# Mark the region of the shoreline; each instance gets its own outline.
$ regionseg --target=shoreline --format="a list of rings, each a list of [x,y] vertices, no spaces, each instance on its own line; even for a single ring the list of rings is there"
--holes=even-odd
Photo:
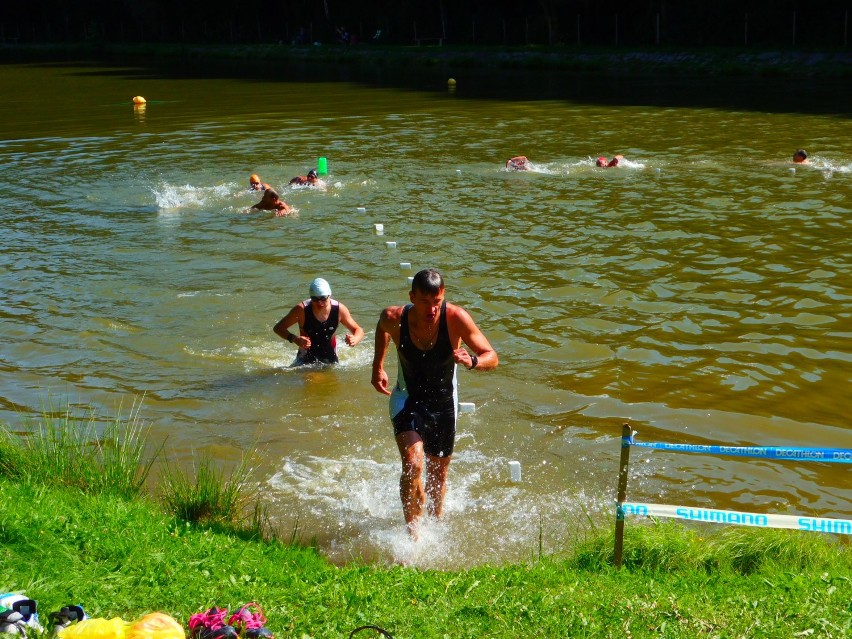
[[[0,45],[0,61],[7,63],[44,63],[83,60],[114,64],[171,65],[178,61],[185,65],[200,63],[217,65],[226,69],[232,65],[295,64],[312,63],[392,68],[455,69],[565,71],[581,74],[703,76],[740,78],[753,77],[802,79],[847,79],[852,77],[852,52],[839,50],[799,51],[745,49],[672,49],[659,47],[626,49],[579,48],[570,46],[538,47],[400,46],[364,44],[349,46],[319,44],[302,46],[279,44],[219,45],[184,44],[122,44],[81,42],[53,44]]]

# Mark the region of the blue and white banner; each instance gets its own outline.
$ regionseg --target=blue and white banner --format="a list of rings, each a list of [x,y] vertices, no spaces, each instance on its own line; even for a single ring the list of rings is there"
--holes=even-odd
[[[852,463],[852,449],[822,448],[738,446],[680,444],[653,442],[637,442],[630,438],[629,442],[631,446],[661,450],[696,453],[729,455],[762,458],[780,460],[815,461],[841,463]]]
[[[684,506],[640,503],[630,502],[621,504],[620,511],[626,516],[632,515],[664,517],[703,522],[762,527],[792,529],[805,531],[852,535],[852,520],[790,515],[751,513]]]

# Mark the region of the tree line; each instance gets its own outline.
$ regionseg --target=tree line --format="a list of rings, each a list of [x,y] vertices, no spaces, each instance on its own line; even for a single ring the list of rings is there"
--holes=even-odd
[[[344,46],[378,43],[400,45],[435,44],[498,46],[553,45],[595,47],[624,46],[846,48],[851,0],[717,0],[713,2],[686,2],[674,0],[611,0],[607,2],[587,0],[396,0],[257,0],[252,3],[233,0],[42,0],[34,5],[17,2],[4,3],[0,11],[0,43],[110,42],[145,43],[200,43],[223,44],[264,43],[295,45],[334,44]]]

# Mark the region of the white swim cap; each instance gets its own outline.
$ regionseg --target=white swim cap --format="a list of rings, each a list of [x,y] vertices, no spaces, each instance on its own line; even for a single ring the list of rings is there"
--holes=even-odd
[[[320,297],[331,296],[332,292],[329,284],[324,278],[315,278],[310,286],[310,295],[314,297]]]

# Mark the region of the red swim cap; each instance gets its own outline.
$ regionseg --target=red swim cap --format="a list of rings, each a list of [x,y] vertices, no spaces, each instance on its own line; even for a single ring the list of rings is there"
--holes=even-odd
[[[601,167],[606,167],[608,164],[606,157],[601,156],[597,158],[596,162],[596,166]]]

